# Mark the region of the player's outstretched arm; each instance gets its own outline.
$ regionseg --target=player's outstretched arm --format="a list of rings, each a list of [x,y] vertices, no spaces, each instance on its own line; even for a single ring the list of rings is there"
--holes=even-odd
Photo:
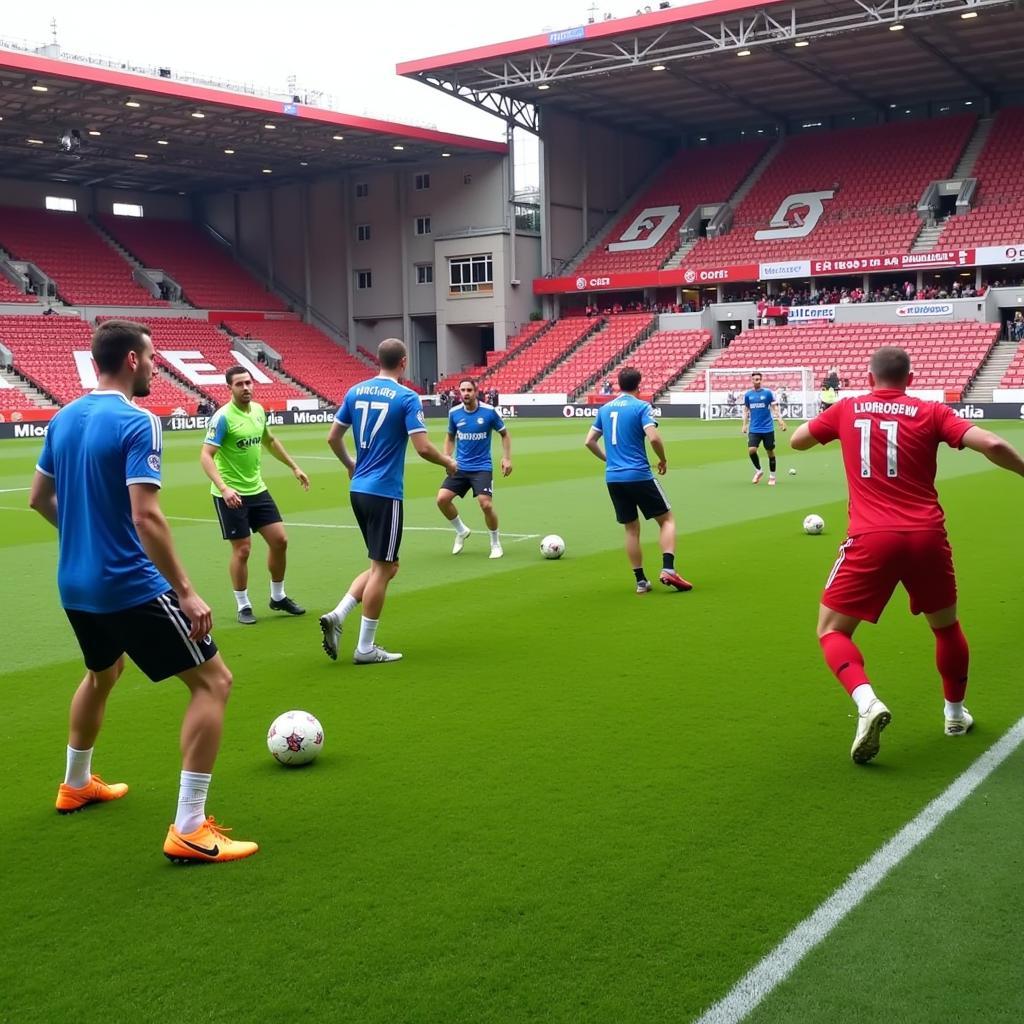
[[[289,455],[280,441],[266,428],[264,435],[268,443],[268,448],[272,456],[291,470],[293,474],[305,491],[309,489],[309,479],[307,475]]]
[[[355,469],[355,462],[350,454],[344,441],[344,436],[349,426],[336,420],[332,424],[327,439],[328,445],[334,454],[344,466],[350,479]]]
[[[808,450],[819,444],[811,432],[808,423],[802,423],[794,432],[790,439],[790,447],[799,451]]]
[[[30,488],[29,506],[56,528],[58,524],[56,491],[54,479],[37,469]]]
[[[457,464],[451,456],[443,453],[437,449],[429,439],[425,431],[420,430],[410,435],[413,446],[418,456],[428,462],[444,467],[451,476],[457,472]]]
[[[593,455],[603,462],[607,460],[601,445],[601,433],[595,429],[591,428],[585,440],[584,445]]]
[[[979,427],[973,426],[963,435],[962,442],[964,446],[982,454],[990,461],[999,467],[1024,476],[1024,459],[1014,446],[999,435]]]

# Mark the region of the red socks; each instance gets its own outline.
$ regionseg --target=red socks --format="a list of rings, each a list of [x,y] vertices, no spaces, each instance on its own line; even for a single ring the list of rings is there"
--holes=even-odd
[[[963,702],[968,680],[969,648],[959,622],[950,626],[933,630],[936,641],[936,664],[942,679],[945,700],[952,703]]]
[[[851,695],[856,687],[869,682],[864,669],[863,656],[851,638],[841,632],[831,632],[819,638],[819,640],[826,663],[843,687]]]

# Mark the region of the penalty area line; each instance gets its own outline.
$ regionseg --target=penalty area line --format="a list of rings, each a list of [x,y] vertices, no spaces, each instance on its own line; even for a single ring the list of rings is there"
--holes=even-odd
[[[728,994],[696,1019],[695,1024],[736,1024],[747,1016],[791,974],[804,957],[824,941],[841,922],[919,845],[1024,743],[1024,718],[1020,718],[1003,736],[914,818],[904,826],[808,917],[798,925],[736,984]]]

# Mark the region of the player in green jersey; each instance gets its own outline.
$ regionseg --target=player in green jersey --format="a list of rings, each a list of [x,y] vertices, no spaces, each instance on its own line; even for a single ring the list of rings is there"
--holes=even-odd
[[[268,567],[271,578],[270,608],[301,616],[306,610],[286,596],[284,582],[286,563],[287,537],[281,515],[262,478],[261,460],[264,444],[276,459],[289,467],[303,489],[309,490],[309,479],[268,428],[265,409],[253,400],[253,378],[247,369],[236,365],[226,371],[225,377],[233,397],[211,417],[201,453],[201,465],[212,483],[211,490],[223,537],[231,542],[232,551],[229,569],[238,610],[238,622],[249,625],[256,622],[248,592],[248,561],[251,551],[251,533],[259,532],[268,544]]]

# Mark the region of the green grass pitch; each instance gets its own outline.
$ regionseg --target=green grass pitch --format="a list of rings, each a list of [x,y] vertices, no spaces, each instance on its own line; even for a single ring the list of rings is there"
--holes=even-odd
[[[267,479],[290,527],[288,592],[310,610],[298,621],[270,613],[262,541],[255,541],[250,587],[260,624],[237,626],[222,543],[197,458],[201,435],[167,435],[163,504],[196,587],[214,607],[216,638],[237,679],[208,809],[263,849],[244,864],[176,869],[159,852],[178,786],[177,730],[186,692],[175,680],[153,686],[132,667],[114,690],[94,766],[106,779],[132,785],[127,799],[63,819],[52,806],[63,763],[68,698],[82,673],[76,645],[56,599],[54,532],[24,506],[39,442],[7,442],[0,449],[5,786],[0,1020],[410,1022],[683,1022],[697,1017],[1021,716],[1019,514],[1023,482],[970,453],[943,452],[939,480],[960,575],[962,617],[973,655],[969,703],[978,725],[967,739],[946,740],[931,635],[898,594],[880,623],[859,633],[871,678],[895,714],[876,763],[859,769],[849,762],[854,707],[825,669],[813,634],[818,596],[845,527],[845,495],[837,449],[781,455],[779,487],[753,487],[739,425],[665,421],[670,468],[664,483],[679,520],[678,567],[697,589],[636,597],[598,464],[582,447],[586,421],[510,420],[516,471],[495,490],[507,554],[490,562],[481,515],[470,499],[461,508],[475,534],[457,559],[434,500],[440,472],[410,457],[401,572],[391,588],[378,640],[406,655],[400,665],[353,667],[351,625],[337,664],[322,655],[316,615],[334,605],[365,560],[340,466],[329,456],[323,427],[282,429],[281,438],[313,478],[308,495],[268,456]],[[1018,752],[755,1012],[754,1021],[1010,1021],[1024,1018],[1017,945],[1022,861],[1020,825],[1024,760]],[[265,729],[279,712],[308,708],[325,724],[325,751],[309,769],[284,770],[265,751]],[[554,563],[539,557],[539,535],[562,534],[568,554]],[[825,536],[805,537],[800,522],[809,511],[825,516]],[[648,574],[660,567],[653,527],[645,528]],[[1024,424],[997,425],[1022,446]]]

